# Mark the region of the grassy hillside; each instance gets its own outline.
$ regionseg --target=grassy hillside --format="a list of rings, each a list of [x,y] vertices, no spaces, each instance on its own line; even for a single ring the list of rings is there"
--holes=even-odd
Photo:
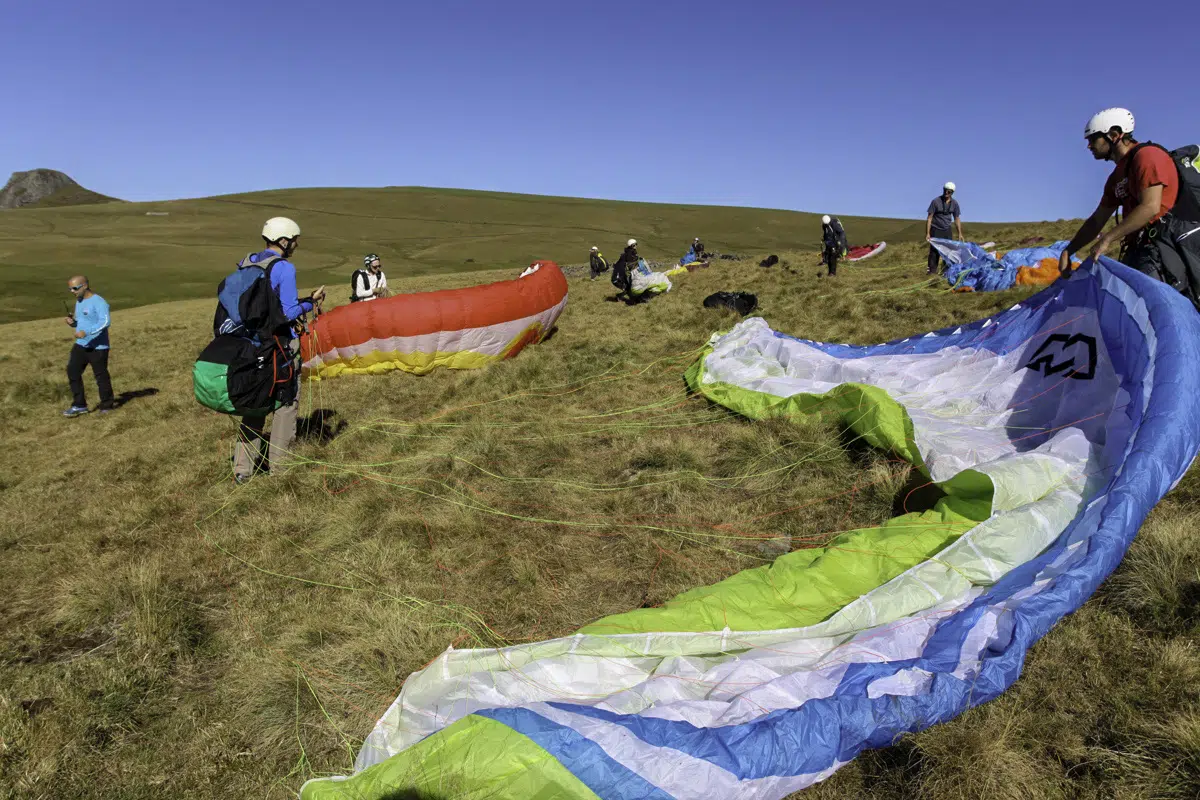
[[[115,203],[123,201],[89,190],[79,185],[65,187],[44,198],[36,203],[25,207],[26,209],[37,208],[60,208],[72,206],[91,205],[106,203]]]
[[[114,308],[214,295],[217,282],[248,252],[262,245],[258,234],[266,218],[280,213],[297,219],[305,235],[296,259],[306,282],[330,284],[336,297],[348,293],[349,275],[367,252],[379,253],[390,277],[521,267],[540,257],[567,263],[584,262],[593,243],[613,259],[631,236],[639,240],[639,250],[650,259],[678,259],[695,236],[701,236],[710,250],[759,255],[813,245],[821,233],[817,215],[755,209],[646,204],[451,190],[390,188],[382,189],[298,189],[159,203],[119,203],[61,208],[26,208],[0,214],[0,322],[61,315],[67,277],[84,271]],[[914,241],[924,236],[924,221],[843,217],[853,243]],[[968,226],[966,230],[991,237],[998,226]]]
[[[923,282],[923,247],[898,245],[873,262],[844,267],[836,281],[816,277],[816,253],[782,252],[790,267],[765,271],[748,262],[722,265],[681,277],[672,293],[634,308],[605,301],[609,284],[576,279],[555,337],[483,371],[337,378],[306,389],[304,433],[292,471],[235,488],[230,479],[231,420],[201,409],[191,397],[190,364],[209,338],[211,299],[146,306],[114,313],[112,372],[127,403],[113,414],[63,420],[68,329],[55,319],[0,326],[0,405],[7,447],[0,449],[0,543],[6,584],[0,610],[0,782],[8,796],[94,798],[290,797],[312,775],[347,772],[363,738],[396,695],[403,679],[449,646],[522,642],[561,635],[609,613],[655,604],[769,559],[781,535],[808,543],[889,518],[909,470],[880,453],[847,452],[832,421],[816,417],[799,424],[749,422],[685,394],[681,374],[711,333],[736,319],[700,305],[705,295],[721,289],[757,292],[763,317],[780,329],[816,339],[867,343],[973,320],[1008,306],[1027,292],[954,296]],[[1194,471],[1158,506],[1124,563],[1094,599],[1035,646],[1019,683],[1003,697],[956,720],[859,758],[804,798],[1195,798],[1200,787],[1200,537],[1200,483]],[[171,234],[153,248],[141,236],[109,241],[112,252],[197,258],[210,247],[197,232],[221,218],[229,231],[272,210],[221,199],[166,218],[121,217],[115,209],[79,209],[66,218],[100,242],[106,219],[129,231],[156,224]],[[349,200],[336,229],[330,213],[298,216],[312,232],[301,276],[337,243],[382,250],[369,208]],[[463,286],[496,277],[481,273],[415,278],[400,273],[399,290]],[[501,220],[493,248],[523,246]],[[18,216],[31,227],[65,219],[35,212]],[[396,254],[414,246],[396,221]],[[663,248],[692,231],[682,227],[656,241]],[[518,219],[518,200],[494,200]],[[578,248],[600,232],[580,229]],[[1012,228],[1007,243],[1030,233]]]

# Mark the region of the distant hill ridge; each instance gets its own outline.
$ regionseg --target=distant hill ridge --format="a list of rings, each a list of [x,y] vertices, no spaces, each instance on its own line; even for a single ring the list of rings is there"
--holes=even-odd
[[[117,200],[84,188],[63,172],[49,169],[36,169],[13,173],[8,181],[0,191],[0,209],[12,209],[24,207],[55,207],[113,202]]]

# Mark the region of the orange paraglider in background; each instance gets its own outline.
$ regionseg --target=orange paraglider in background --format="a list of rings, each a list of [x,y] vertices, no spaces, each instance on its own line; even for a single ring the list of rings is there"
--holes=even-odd
[[[538,260],[517,279],[459,289],[398,295],[339,307],[317,318],[301,340],[302,371],[308,379],[330,378],[344,373],[373,374],[399,369],[414,374],[425,374],[436,368],[469,369],[514,356],[527,345],[540,342],[548,335],[567,302],[568,282],[556,262]]]

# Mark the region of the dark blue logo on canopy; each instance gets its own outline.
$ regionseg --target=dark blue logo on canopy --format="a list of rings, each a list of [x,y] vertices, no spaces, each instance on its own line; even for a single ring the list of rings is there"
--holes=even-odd
[[[1083,380],[1091,380],[1095,375],[1097,356],[1096,337],[1084,334],[1051,334],[1038,349],[1025,368],[1051,376],[1071,369],[1067,377]],[[1086,359],[1078,360],[1085,355]]]

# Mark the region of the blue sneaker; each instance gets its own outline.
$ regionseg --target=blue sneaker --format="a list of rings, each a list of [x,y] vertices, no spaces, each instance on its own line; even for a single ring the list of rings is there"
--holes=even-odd
[[[76,406],[74,405],[63,412],[63,416],[68,417],[74,417],[89,413],[88,407],[84,406]]]

